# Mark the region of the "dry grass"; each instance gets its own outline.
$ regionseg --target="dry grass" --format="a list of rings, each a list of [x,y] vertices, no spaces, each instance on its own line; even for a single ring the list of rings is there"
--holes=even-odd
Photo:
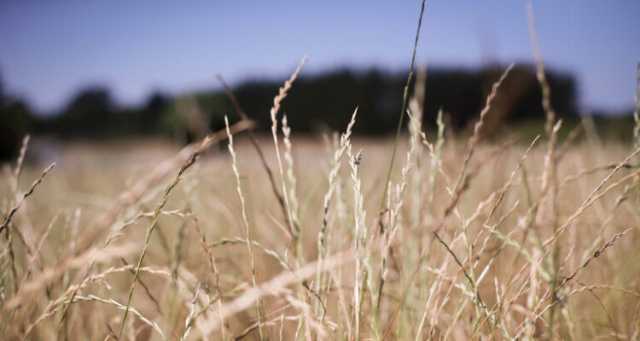
[[[2,332],[6,339],[115,339],[122,328],[121,339],[233,339],[237,337],[275,339],[452,339],[487,338],[638,339],[640,306],[640,253],[639,170],[632,165],[637,158],[629,145],[601,145],[586,141],[569,147],[557,162],[556,218],[545,205],[543,182],[548,148],[541,143],[508,145],[476,143],[461,190],[456,190],[459,176],[470,146],[452,141],[432,141],[424,133],[407,135],[398,150],[406,156],[388,187],[387,213],[380,215],[377,210],[385,178],[389,141],[351,140],[349,134],[325,147],[320,140],[292,137],[287,131],[283,173],[287,193],[299,204],[286,210],[299,221],[299,240],[293,236],[250,141],[238,136],[234,142],[234,158],[219,150],[200,159],[182,158],[184,163],[146,187],[138,199],[121,204],[116,193],[130,193],[154,167],[166,167],[160,152],[141,163],[124,156],[145,153],[146,145],[126,152],[115,146],[98,157],[70,147],[66,158],[77,159],[77,163],[62,163],[44,179],[38,168],[24,167],[18,187],[14,183],[17,172],[8,168],[2,186],[6,226],[1,258]],[[121,207],[105,229],[101,218],[115,206]],[[98,167],[92,162],[105,157],[115,160],[123,161]],[[278,162],[274,149],[265,148],[267,163]],[[549,328],[552,309],[556,320]]]
[[[58,167],[42,170],[22,163],[29,152],[27,138],[16,163],[5,168],[0,187],[2,215],[0,222],[0,335],[6,340],[241,340],[335,340],[603,339],[640,340],[640,174],[637,145],[604,144],[594,135],[577,144],[559,144],[557,133],[561,123],[555,116],[531,19],[532,36],[547,123],[540,137],[517,144],[510,135],[495,143],[483,143],[480,131],[510,67],[494,85],[470,138],[447,136],[441,113],[434,136],[423,131],[422,97],[410,98],[407,86],[396,138],[387,140],[352,139],[351,132],[358,119],[356,109],[342,134],[320,140],[298,137],[279,110],[302,65],[279,91],[269,113],[272,124],[270,138],[240,133],[253,127],[230,92],[240,121],[182,150],[150,145],[66,148]],[[409,120],[409,134],[400,134],[405,110]],[[227,152],[208,150],[216,143],[226,143]],[[408,84],[412,83],[418,24]],[[424,88],[424,74],[418,74],[416,88]]]

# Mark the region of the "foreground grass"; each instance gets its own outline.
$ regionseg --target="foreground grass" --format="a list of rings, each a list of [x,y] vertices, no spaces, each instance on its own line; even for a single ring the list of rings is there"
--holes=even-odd
[[[470,339],[487,338],[638,339],[640,317],[638,176],[630,146],[603,144],[592,138],[575,145],[557,147],[556,200],[543,188],[548,150],[544,143],[477,144],[461,185],[456,186],[468,147],[463,140],[425,137],[417,133],[407,135],[399,148],[399,165],[392,177],[383,211],[378,211],[385,181],[388,142],[342,139],[290,141],[280,142],[280,160],[266,139],[260,141],[269,165],[283,164],[282,173],[274,166],[277,187],[286,199],[283,211],[252,145],[240,136],[234,140],[234,158],[219,150],[197,160],[185,154],[172,163],[160,163],[172,154],[171,149],[155,148],[155,154],[144,153],[149,147],[107,149],[97,156],[80,149],[71,150],[24,201],[22,197],[42,171],[27,166],[21,173],[7,167],[2,183],[3,212],[19,206],[2,234],[1,274],[2,334],[7,339],[232,339],[236,338],[291,339]]]

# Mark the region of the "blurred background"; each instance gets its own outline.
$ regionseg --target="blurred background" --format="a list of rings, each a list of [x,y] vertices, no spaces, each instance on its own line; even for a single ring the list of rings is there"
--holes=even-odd
[[[354,107],[359,106],[360,117],[355,133],[382,138],[395,130],[420,6],[420,1],[183,1],[30,1],[0,0],[0,160],[11,160],[17,154],[23,136],[29,132],[44,151],[69,143],[124,141],[132,144],[141,139],[159,139],[182,144],[221,127],[224,114],[238,119],[216,75],[225,77],[246,113],[258,123],[258,129],[267,130],[271,102],[279,86],[305,54],[310,58],[282,108],[296,134],[343,130]],[[525,1],[427,1],[427,5],[416,65],[427,72],[424,108],[425,129],[430,129],[440,109],[454,133],[464,133],[480,111],[492,83],[510,62],[517,65],[501,90],[499,104],[491,112],[489,135],[498,135],[505,131],[539,132],[543,124],[540,91],[535,77]],[[551,87],[553,106],[565,122],[565,130],[579,123],[582,117],[592,117],[598,131],[609,138],[629,139],[636,83],[636,65],[640,59],[640,1],[542,0],[533,3],[539,40]]]

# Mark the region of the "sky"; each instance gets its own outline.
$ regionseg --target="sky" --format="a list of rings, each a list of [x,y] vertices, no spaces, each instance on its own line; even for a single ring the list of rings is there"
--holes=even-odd
[[[304,55],[310,56],[303,75],[341,66],[367,67],[375,66],[399,70],[408,66],[420,4],[420,0],[361,0],[179,1],[0,0],[0,75],[5,91],[25,98],[40,112],[59,110],[79,90],[87,86],[101,85],[109,87],[120,104],[140,104],[154,90],[173,94],[217,87],[215,74],[221,74],[233,84],[249,78],[285,78]],[[635,70],[640,58],[640,0],[532,0],[542,55],[548,67],[574,73],[579,83],[580,104],[583,110],[624,110],[633,106],[636,80]],[[447,66],[476,67],[491,62],[531,62],[532,56],[527,24],[526,0],[428,0],[416,62],[427,67]]]

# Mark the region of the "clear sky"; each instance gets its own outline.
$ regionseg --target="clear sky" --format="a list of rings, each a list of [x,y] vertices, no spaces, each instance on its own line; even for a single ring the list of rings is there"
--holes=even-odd
[[[40,111],[59,109],[76,91],[87,85],[104,85],[110,87],[119,103],[140,104],[153,89],[174,93],[217,86],[214,75],[220,73],[233,83],[249,77],[285,77],[304,54],[310,57],[306,72],[313,72],[337,66],[378,66],[397,69],[407,66],[419,8],[419,0],[344,0],[196,1],[0,0],[0,76],[8,91],[26,98]],[[640,59],[640,0],[533,0],[542,53],[548,66],[574,72],[580,82],[580,102],[585,110],[600,108],[614,110],[632,107],[635,89],[635,65]],[[433,66],[477,66],[490,61],[506,63],[531,61],[531,52],[527,27],[526,2],[518,0],[428,0],[417,62]]]

